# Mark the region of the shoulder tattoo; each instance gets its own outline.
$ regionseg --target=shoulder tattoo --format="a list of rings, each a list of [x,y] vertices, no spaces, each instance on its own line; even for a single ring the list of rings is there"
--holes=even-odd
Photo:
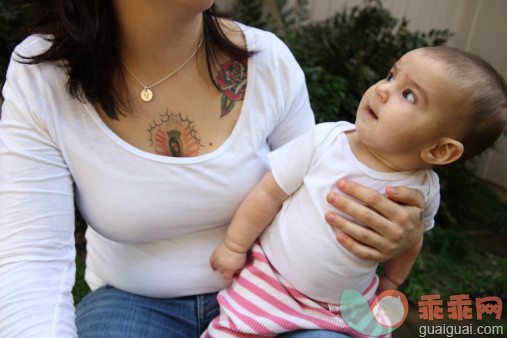
[[[220,66],[217,78],[217,82],[222,92],[221,107],[221,118],[231,112],[236,102],[244,99],[247,82],[247,59],[239,61],[237,60],[230,60]]]

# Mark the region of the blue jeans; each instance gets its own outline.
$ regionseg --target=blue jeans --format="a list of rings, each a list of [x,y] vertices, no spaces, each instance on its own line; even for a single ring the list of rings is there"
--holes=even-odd
[[[79,338],[98,337],[168,337],[197,338],[204,332],[208,325],[219,313],[219,307],[216,297],[217,293],[168,299],[161,299],[145,297],[125,292],[110,286],[106,286],[90,292],[76,307],[76,323]],[[284,334],[279,337],[292,338],[349,337],[336,332],[313,330],[311,331],[297,331]]]

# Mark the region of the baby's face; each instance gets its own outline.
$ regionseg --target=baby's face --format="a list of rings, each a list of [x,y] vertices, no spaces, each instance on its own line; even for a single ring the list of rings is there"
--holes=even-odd
[[[445,63],[427,56],[420,50],[414,50],[404,55],[393,67],[386,78],[373,85],[364,94],[358,108],[356,118],[356,128],[361,141],[375,154],[390,161],[394,159],[398,162],[417,158],[421,150],[441,137],[443,124],[453,123],[449,115],[457,101],[457,86],[447,72]],[[404,163],[396,163],[402,169],[406,170]]]

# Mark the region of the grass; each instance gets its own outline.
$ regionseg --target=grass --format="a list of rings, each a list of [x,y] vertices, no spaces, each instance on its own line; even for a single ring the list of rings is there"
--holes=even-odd
[[[505,278],[505,271],[507,271],[507,258],[493,255],[473,242],[464,235],[453,230],[441,228],[437,226],[425,235],[425,242],[421,254],[416,261],[408,278],[404,284],[402,290],[409,299],[414,302],[419,299],[422,294],[441,294],[444,299],[450,295],[463,294],[469,294],[477,296],[487,295],[494,296],[507,295],[507,286]]]
[[[505,304],[507,293],[507,286],[505,274],[507,270],[507,258],[494,255],[483,247],[476,244],[464,235],[454,230],[436,227],[425,234],[425,242],[420,255],[417,259],[407,279],[400,289],[407,297],[413,311],[412,322],[403,325],[410,326],[413,336],[417,336],[417,330],[423,325],[430,325],[465,326],[469,325],[478,326],[503,326],[503,332],[507,332],[507,321],[504,314],[499,321],[495,319],[493,315],[484,315],[481,321],[476,320],[475,298],[481,298],[491,296],[500,297]],[[438,293],[443,302],[444,314],[444,320],[431,322],[418,319],[418,303],[423,295],[430,295]],[[473,320],[467,321],[455,321],[447,318],[447,302],[451,295],[470,295]]]
[[[85,265],[85,261],[78,254],[76,257],[76,280],[72,292],[74,300],[74,304],[77,305],[81,300],[90,290],[88,286],[84,280]]]

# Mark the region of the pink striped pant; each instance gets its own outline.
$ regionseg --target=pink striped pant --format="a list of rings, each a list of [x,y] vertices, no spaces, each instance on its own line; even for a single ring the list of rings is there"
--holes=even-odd
[[[339,305],[329,304],[310,299],[292,287],[274,268],[267,259],[260,245],[256,242],[252,248],[252,257],[230,287],[220,292],[217,297],[221,308],[220,313],[210,324],[206,332],[200,338],[217,337],[236,337],[275,336],[281,333],[304,329],[322,329],[340,332],[356,337],[365,337],[349,327],[340,315]],[[371,303],[375,297],[375,292],[378,285],[378,280],[376,276],[371,284],[363,294]]]

